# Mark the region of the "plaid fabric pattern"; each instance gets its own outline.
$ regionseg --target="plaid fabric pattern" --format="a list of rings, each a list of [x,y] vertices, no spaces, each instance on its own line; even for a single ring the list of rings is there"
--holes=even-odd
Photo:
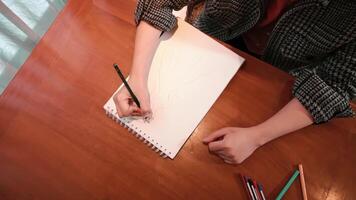
[[[264,53],[263,60],[281,69],[291,73],[296,78],[293,90],[294,95],[308,110],[313,117],[315,123],[325,122],[334,117],[345,117],[354,115],[349,103],[351,99],[356,97],[356,2],[352,0],[300,0],[280,18],[272,33]],[[262,0],[206,0],[204,10],[193,24],[195,26],[204,32],[221,40],[228,40],[237,37],[254,26],[263,15],[265,7]],[[178,10],[190,2],[187,0],[139,0],[136,11],[136,23],[143,19],[162,31],[169,31],[176,26],[176,20],[172,14],[172,10]]]
[[[346,45],[331,56],[327,57],[325,61],[312,67],[308,66],[292,71],[292,75],[296,76],[296,80],[294,85],[293,92],[294,96],[309,110],[314,119],[315,123],[322,123],[334,117],[343,117],[352,116],[353,114],[352,110],[349,104],[350,99],[356,96],[356,40]]]
[[[137,6],[135,12],[135,21],[137,25],[142,19],[156,28],[163,31],[170,31],[175,27],[177,22],[176,19],[172,13],[173,10],[179,10],[183,7],[188,4],[188,0],[138,0]]]
[[[322,3],[315,1],[303,1],[284,14],[275,27],[263,57],[264,60],[279,68],[291,73],[296,79],[292,92],[296,98],[300,101],[313,117],[315,123],[323,123],[334,117],[340,117],[353,116],[354,114],[350,106],[350,100],[356,96],[356,2],[344,0],[338,1],[323,1]]]
[[[264,9],[259,0],[210,0],[206,1],[204,10],[198,18],[193,24],[194,26],[202,31],[223,41],[232,39],[237,37],[251,28],[257,23],[261,16]]]

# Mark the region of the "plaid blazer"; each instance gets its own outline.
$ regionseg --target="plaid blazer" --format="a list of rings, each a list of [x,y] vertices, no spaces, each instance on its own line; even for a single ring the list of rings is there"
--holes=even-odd
[[[352,0],[300,0],[280,17],[270,37],[262,59],[275,66],[290,73],[296,77],[292,93],[300,101],[313,117],[315,123],[325,122],[334,117],[345,117],[354,115],[350,105],[350,100],[356,96],[356,1]],[[206,0],[204,9],[193,25],[206,33],[223,41],[232,39],[254,27],[263,16],[265,11],[264,0]],[[172,15],[172,10],[178,10],[192,1],[186,0],[138,0],[135,16],[136,24],[143,20],[163,31],[169,31],[176,26],[176,18]]]

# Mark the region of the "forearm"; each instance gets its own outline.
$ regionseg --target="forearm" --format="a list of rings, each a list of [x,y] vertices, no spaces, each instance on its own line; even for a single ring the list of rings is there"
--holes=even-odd
[[[137,28],[135,40],[135,43],[133,59],[133,63],[131,71],[131,79],[146,84],[147,82],[150,66],[156,50],[160,42],[159,38],[161,33],[161,31],[157,29],[145,22],[141,21]]]
[[[309,125],[313,124],[313,119],[309,113],[298,100],[299,99],[294,98],[278,112],[270,118],[264,122],[254,127],[259,131],[256,131],[257,135],[256,139],[257,139],[260,146],[272,140],[289,133],[305,127]]]

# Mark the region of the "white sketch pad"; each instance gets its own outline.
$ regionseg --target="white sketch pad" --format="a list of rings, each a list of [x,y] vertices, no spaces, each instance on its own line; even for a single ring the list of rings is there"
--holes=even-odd
[[[178,19],[178,27],[174,34],[170,33],[165,33],[161,38],[160,44],[155,54],[150,70],[148,84],[151,101],[151,106],[153,113],[153,120],[146,124],[142,119],[134,120],[130,120],[126,118],[119,118],[116,112],[115,105],[111,97],[103,107],[112,118],[126,127],[135,134],[142,140],[162,155],[167,156],[172,159],[176,156],[180,149],[217,99],[244,61],[244,59],[206,35],[182,20]]]

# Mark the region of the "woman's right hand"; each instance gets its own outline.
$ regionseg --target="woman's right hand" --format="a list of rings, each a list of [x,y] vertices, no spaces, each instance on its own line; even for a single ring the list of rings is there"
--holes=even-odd
[[[129,93],[125,87],[124,87],[114,95],[114,101],[116,106],[117,112],[120,117],[135,116],[142,116],[146,120],[151,119],[152,115],[150,103],[150,96],[148,91],[147,82],[151,63],[154,55],[159,43],[159,38],[162,31],[157,29],[145,21],[141,21],[137,28],[135,40],[135,45],[132,66],[130,73],[130,78],[128,82],[131,89],[138,99],[140,103],[141,108],[140,109],[132,99]]]
[[[137,116],[141,116],[145,118],[145,119],[149,119],[152,117],[152,113],[150,103],[150,96],[148,91],[147,84],[143,83],[140,81],[136,81],[133,79],[129,79],[128,83],[131,89],[138,99],[140,103],[140,108],[136,105],[126,87],[123,87],[114,95],[113,100],[114,100],[119,117]]]

